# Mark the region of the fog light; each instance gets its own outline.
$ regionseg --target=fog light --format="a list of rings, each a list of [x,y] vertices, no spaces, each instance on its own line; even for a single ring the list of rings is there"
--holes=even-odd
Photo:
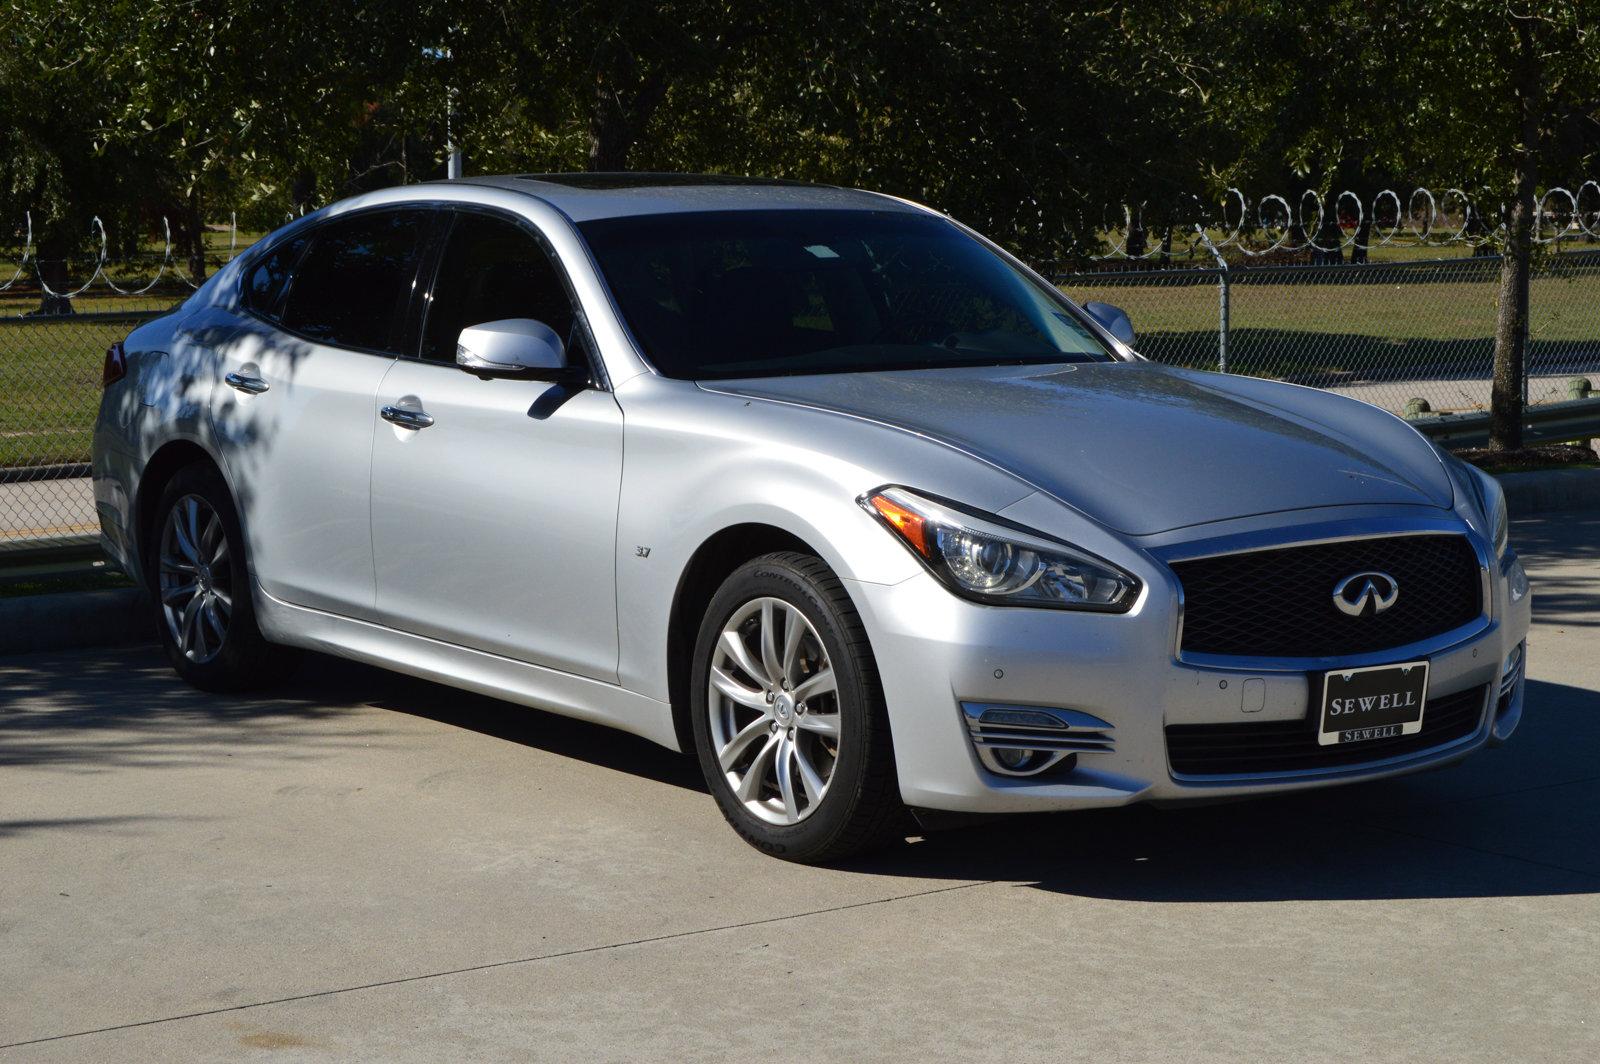
[[[1079,754],[1113,752],[1112,725],[1089,714],[1065,708],[963,702],[961,706],[970,737],[980,761],[987,770],[1003,776],[1022,777],[1073,771]]]
[[[1005,769],[1015,772],[1021,772],[1026,770],[1029,761],[1035,757],[1034,752],[1026,749],[1009,749],[1001,748],[993,750],[993,756]]]
[[[1507,571],[1507,582],[1511,603],[1518,603],[1526,596],[1529,590],[1529,583],[1525,571],[1519,558],[1513,560]]]

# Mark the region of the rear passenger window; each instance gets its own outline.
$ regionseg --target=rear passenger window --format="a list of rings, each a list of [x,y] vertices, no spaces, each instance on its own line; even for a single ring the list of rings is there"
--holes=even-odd
[[[297,268],[282,315],[283,325],[309,338],[329,344],[399,354],[405,338],[407,313],[417,272],[422,234],[431,217],[424,211],[397,211],[362,215],[326,224],[311,235],[311,245]]]
[[[535,319],[550,327],[571,348],[575,312],[559,273],[542,245],[527,231],[506,220],[469,212],[459,214],[446,244],[427,313],[421,354],[424,359],[454,363],[459,333],[469,326],[507,319]]]
[[[276,320],[278,305],[291,271],[307,243],[306,235],[300,235],[277,244],[250,272],[244,288],[244,300],[247,307],[264,317]]]

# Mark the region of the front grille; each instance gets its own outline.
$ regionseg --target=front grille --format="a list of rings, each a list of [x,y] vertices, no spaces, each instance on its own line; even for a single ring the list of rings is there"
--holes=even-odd
[[[1484,685],[1432,700],[1425,705],[1422,730],[1415,734],[1345,744],[1319,745],[1316,732],[1320,723],[1314,711],[1301,720],[1222,724],[1168,725],[1165,732],[1171,769],[1181,776],[1224,776],[1246,774],[1274,774],[1355,765],[1418,752],[1468,737],[1479,728],[1486,694]]]
[[[1232,554],[1171,563],[1185,590],[1182,650],[1192,653],[1262,657],[1329,657],[1382,651],[1422,641],[1468,623],[1481,614],[1481,582],[1478,558],[1464,535],[1406,535],[1372,538]],[[1384,612],[1352,618],[1335,607],[1332,590],[1346,576],[1373,569],[1395,577],[1400,592],[1393,606]]]

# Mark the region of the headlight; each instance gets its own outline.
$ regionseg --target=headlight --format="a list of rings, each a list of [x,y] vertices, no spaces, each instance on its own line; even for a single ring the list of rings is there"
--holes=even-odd
[[[1136,578],[1095,557],[1020,529],[1007,527],[994,519],[985,519],[898,487],[887,487],[860,497],[861,505],[885,524],[938,578],[959,595],[988,604],[1124,612],[1133,605],[1140,586]]]

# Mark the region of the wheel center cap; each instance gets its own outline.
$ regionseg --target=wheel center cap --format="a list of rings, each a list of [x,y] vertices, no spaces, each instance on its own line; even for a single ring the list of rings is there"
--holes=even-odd
[[[789,693],[779,693],[775,699],[774,708],[775,715],[779,721],[787,723],[794,717],[794,699]]]

